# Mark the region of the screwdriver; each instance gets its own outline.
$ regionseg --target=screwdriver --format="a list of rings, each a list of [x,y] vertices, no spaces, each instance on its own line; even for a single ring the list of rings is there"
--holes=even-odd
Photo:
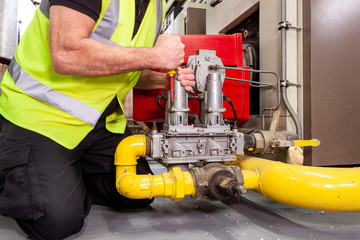
[[[167,74],[169,75],[170,81],[170,86],[171,102],[175,101],[174,100],[173,85],[173,75],[174,75],[176,71],[174,70],[170,70],[172,71],[168,71]]]

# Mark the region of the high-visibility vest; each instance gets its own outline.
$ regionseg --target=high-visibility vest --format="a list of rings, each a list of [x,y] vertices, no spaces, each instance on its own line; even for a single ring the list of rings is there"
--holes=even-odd
[[[123,133],[126,126],[122,101],[128,93],[136,84],[141,74],[140,71],[100,77],[87,77],[64,75],[59,74],[54,71],[51,58],[49,44],[49,0],[42,0],[41,4],[37,10],[33,19],[23,36],[1,84],[2,93],[0,99],[0,114],[13,123],[24,128],[41,134],[55,141],[61,145],[69,149],[75,148],[95,126],[103,112],[116,95],[121,106],[119,110],[107,117],[106,122],[106,128],[110,131],[116,133]],[[108,44],[120,47],[152,47],[161,29],[165,14],[165,0],[150,0],[143,19],[136,35],[132,38],[135,21],[135,1],[111,0],[103,0],[101,13],[95,25],[90,38]]]

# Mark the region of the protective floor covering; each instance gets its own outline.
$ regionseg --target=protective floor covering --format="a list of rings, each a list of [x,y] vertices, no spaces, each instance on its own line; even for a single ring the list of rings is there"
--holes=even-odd
[[[220,202],[212,202],[204,200],[196,201],[190,198],[175,203],[168,199],[156,198],[150,208],[139,210],[119,210],[101,206],[93,206],[82,230],[77,234],[66,239],[70,240],[100,239],[105,240],[121,239],[153,240],[216,239],[224,240],[247,239],[261,240],[280,239],[315,239],[319,240],[360,239],[360,213],[341,213],[317,211],[298,208],[272,201],[254,192],[249,191],[242,198],[240,204],[226,205]],[[27,239],[13,220],[5,217],[0,217],[0,240],[16,240]]]

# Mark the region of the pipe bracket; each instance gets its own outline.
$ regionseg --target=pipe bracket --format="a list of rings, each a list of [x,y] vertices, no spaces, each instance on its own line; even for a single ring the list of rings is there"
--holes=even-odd
[[[294,29],[298,31],[300,31],[304,28],[301,26],[292,26],[292,24],[287,21],[281,21],[283,22],[279,22],[278,25],[278,29],[279,31],[283,29],[288,30],[290,29]]]

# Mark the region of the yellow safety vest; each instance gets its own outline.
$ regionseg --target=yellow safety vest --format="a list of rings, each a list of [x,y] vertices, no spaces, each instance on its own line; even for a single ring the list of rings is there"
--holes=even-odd
[[[69,149],[75,148],[95,126],[99,118],[112,100],[116,96],[122,108],[106,118],[106,128],[110,131],[116,133],[124,133],[126,123],[122,102],[128,93],[136,84],[141,74],[140,71],[100,77],[88,77],[61,75],[54,71],[50,54],[49,43],[49,0],[42,0],[40,7],[36,11],[35,16],[23,36],[12,61],[1,82],[0,114],[13,123],[19,126],[46,136]],[[141,24],[136,35],[132,39],[135,21],[135,1],[125,0],[103,0],[101,12],[90,38],[105,43],[121,47],[152,47],[161,29],[165,14],[165,0],[150,0],[149,4]]]

